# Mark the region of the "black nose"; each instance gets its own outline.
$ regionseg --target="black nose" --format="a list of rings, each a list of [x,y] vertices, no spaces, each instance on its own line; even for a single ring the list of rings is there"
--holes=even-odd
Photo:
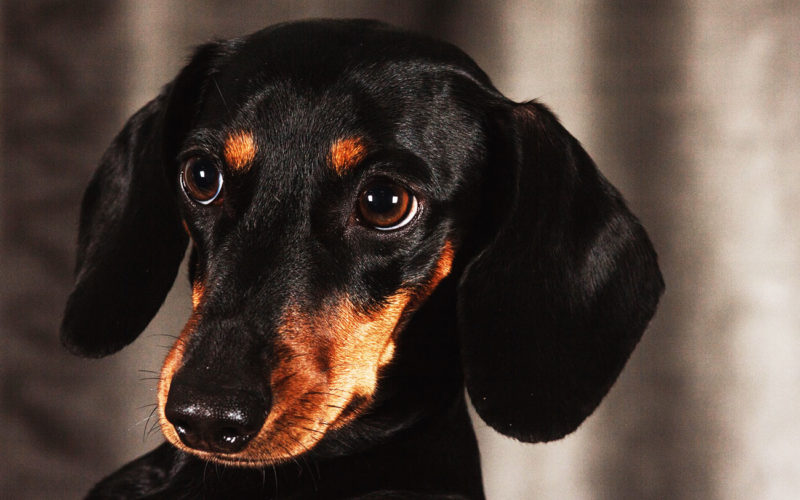
[[[261,428],[269,411],[269,398],[263,394],[240,390],[223,389],[208,385],[201,387],[182,383],[176,377],[171,385],[165,409],[165,416],[173,426],[178,436],[185,445],[196,450],[220,453],[234,453],[242,450]]]

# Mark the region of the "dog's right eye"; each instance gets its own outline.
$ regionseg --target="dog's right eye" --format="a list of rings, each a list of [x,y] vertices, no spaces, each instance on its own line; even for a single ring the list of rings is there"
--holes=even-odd
[[[181,174],[181,184],[184,191],[191,199],[201,204],[206,205],[211,203],[219,199],[222,190],[223,180],[222,173],[210,160],[197,156],[190,158],[184,163]]]
[[[401,228],[410,222],[418,212],[418,202],[415,196],[404,187],[390,181],[379,181],[371,184],[363,191],[359,197],[357,207],[359,218],[364,224],[382,231],[388,231]]]

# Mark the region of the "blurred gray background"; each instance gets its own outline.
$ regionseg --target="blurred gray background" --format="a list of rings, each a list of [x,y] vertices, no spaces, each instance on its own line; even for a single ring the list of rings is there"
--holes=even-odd
[[[160,442],[160,434],[144,435],[155,383],[144,370],[158,370],[165,351],[158,333],[176,333],[187,317],[189,301],[184,276],[147,332],[130,348],[108,359],[89,361],[70,357],[59,345],[56,328],[71,284],[80,195],[102,152],[130,114],[152,97],[184,64],[192,46],[213,38],[240,35],[278,21],[307,17],[373,17],[440,36],[459,45],[485,69],[502,92],[518,101],[536,97],[551,105],[641,217],[659,251],[668,289],[659,312],[611,394],[581,429],[560,442],[530,447],[501,437],[478,422],[489,499],[795,499],[800,493],[800,78],[800,1],[709,0],[644,2],[617,0],[563,2],[523,1],[295,1],[24,1],[0,3],[0,159],[0,305],[2,309],[0,357],[0,498],[77,498],[99,479]]]

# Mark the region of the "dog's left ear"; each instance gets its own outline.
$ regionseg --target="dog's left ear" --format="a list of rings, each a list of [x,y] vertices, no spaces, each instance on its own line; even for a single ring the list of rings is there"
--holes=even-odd
[[[487,175],[497,192],[486,194],[493,215],[491,236],[463,273],[459,287],[458,306],[465,380],[472,401],[480,417],[499,432],[529,442],[554,440],[572,432],[593,411],[611,387],[653,315],[664,287],[655,252],[642,226],[626,206],[619,193],[603,178],[586,152],[543,105],[534,102],[503,107],[493,124]]]
[[[134,340],[157,312],[173,283],[189,239],[182,226],[177,200],[177,168],[173,168],[181,140],[193,118],[216,48],[216,44],[209,44],[198,49],[192,60],[162,94],[134,114],[106,151],[85,192],[81,208],[75,286],[68,300],[61,327],[61,341],[72,353],[97,358],[113,353]]]

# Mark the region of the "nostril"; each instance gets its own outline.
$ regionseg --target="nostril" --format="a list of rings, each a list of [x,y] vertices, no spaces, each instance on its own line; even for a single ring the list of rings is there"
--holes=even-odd
[[[241,450],[250,440],[253,435],[242,431],[242,430],[228,427],[221,430],[216,437],[216,447],[221,451],[225,451],[229,453]]]
[[[238,444],[242,439],[246,439],[248,435],[241,432],[235,429],[231,428],[226,428],[221,430],[218,436],[218,441],[232,446]]]
[[[241,451],[258,431],[264,419],[257,423],[250,422],[250,426],[235,425],[242,423],[228,419],[216,412],[204,412],[204,416],[195,414],[193,418],[169,419],[180,440],[187,446],[196,450],[224,453],[233,453]]]
[[[182,437],[186,435],[191,434],[191,432],[186,424],[182,422],[174,422],[173,426],[178,435]]]
[[[197,434],[195,433],[190,425],[182,421],[178,421],[173,423],[173,427],[181,441],[188,446],[193,448],[197,448],[201,445],[198,438]]]

